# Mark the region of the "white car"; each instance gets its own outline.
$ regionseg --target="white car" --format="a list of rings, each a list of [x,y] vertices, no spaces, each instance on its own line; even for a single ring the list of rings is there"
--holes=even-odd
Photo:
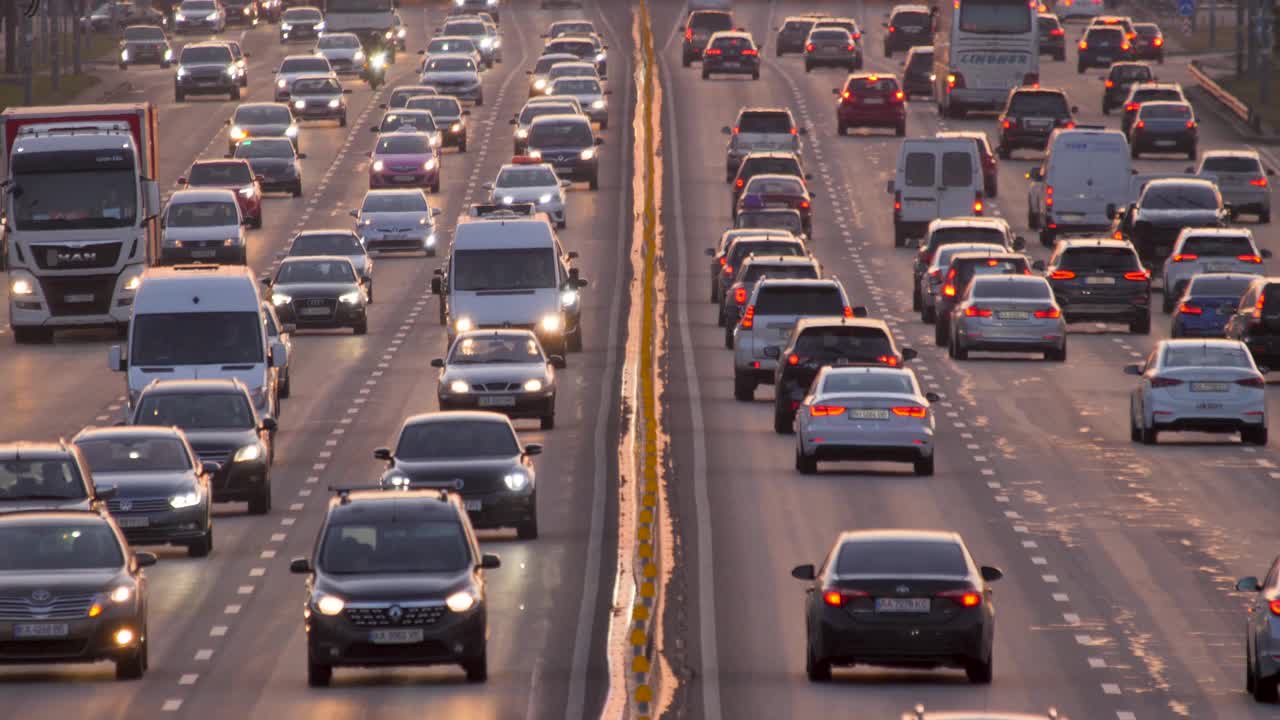
[[[1270,250],[1259,250],[1249,229],[1243,228],[1184,228],[1179,234],[1163,267],[1163,308],[1165,313],[1170,313],[1190,281],[1197,274],[1208,272],[1223,272],[1264,275],[1263,259],[1271,257]]]
[[[336,80],[337,76],[326,58],[315,55],[290,55],[285,58],[277,69],[274,80],[274,97],[276,102],[283,102],[289,100],[293,83],[298,77],[316,75],[330,75]]]
[[[509,205],[517,203],[533,203],[536,211],[548,214],[559,230],[567,226],[564,189],[572,183],[559,179],[551,165],[531,158],[517,157],[512,163],[502,166],[494,181],[485,183],[484,188],[490,191],[490,203],[494,205]]]
[[[344,33],[327,33],[318,38],[314,51],[315,55],[325,58],[330,64],[333,70],[340,74],[356,74],[362,71],[366,57],[359,38],[353,33]]]
[[[1246,444],[1266,445],[1268,433],[1264,374],[1255,363],[1247,346],[1238,340],[1196,338],[1161,340],[1144,363],[1127,365],[1124,372],[1141,378],[1130,396],[1131,441],[1154,445],[1161,431],[1194,431],[1214,433],[1239,433]]]
[[[455,96],[460,100],[471,100],[477,105],[483,105],[483,89],[478,67],[469,54],[447,54],[430,57],[426,60],[420,78],[420,84],[436,86],[438,94]]]
[[[601,82],[603,87],[603,81],[593,63],[580,61],[557,62],[547,73],[547,79],[550,84],[561,78],[568,77],[582,77],[591,78]]]
[[[442,132],[431,111],[423,110],[402,109],[386,111],[377,126],[371,127],[371,132],[382,134],[397,133],[421,133],[428,136],[431,147],[436,148],[442,147],[443,139]]]
[[[246,264],[246,241],[243,226],[245,220],[240,211],[235,193],[227,189],[186,189],[173,193],[162,216],[161,264],[200,262],[242,265]]]
[[[471,40],[480,53],[486,68],[491,68],[496,62],[500,62],[500,40],[495,46],[496,34],[490,35],[486,23],[478,17],[472,16],[450,18],[438,32],[443,35],[466,37]]]
[[[991,244],[969,243],[956,243],[941,246],[937,250],[930,265],[919,277],[919,290],[921,302],[920,315],[922,323],[930,324],[936,322],[939,295],[942,293],[948,271],[950,268],[951,258],[958,254],[972,252],[990,252],[994,249]]]
[[[797,412],[795,420],[796,441],[795,466],[802,474],[816,473],[819,461],[858,460],[911,462],[916,475],[933,475],[935,419],[930,406],[940,398],[932,392],[923,392],[913,370],[878,366],[826,366],[820,370]]]
[[[605,89],[598,78],[584,77],[563,77],[550,82],[545,94],[549,96],[567,96],[575,98],[581,105],[585,114],[603,130],[608,128],[608,110],[606,97],[611,91]]]
[[[1198,166],[1186,171],[1211,179],[1217,184],[1225,202],[1230,205],[1233,218],[1242,213],[1256,213],[1261,224],[1270,223],[1271,209],[1271,190],[1269,178],[1275,175],[1274,169],[1265,167],[1258,152],[1254,150],[1215,150],[1203,153]]]
[[[443,55],[465,55],[471,58],[478,68],[483,65],[483,59],[478,48],[469,37],[449,35],[441,35],[432,38],[423,52],[424,59],[419,68],[420,73],[425,67],[426,60]]]
[[[1059,0],[1054,7],[1054,11],[1059,17],[1062,22],[1075,18],[1091,19],[1106,14],[1107,10],[1103,0]]]
[[[367,251],[420,251],[433,258],[437,252],[437,238],[434,218],[439,215],[440,210],[429,206],[425,193],[420,189],[380,189],[367,191],[360,209],[351,209],[349,213],[356,221],[355,232],[359,235]]]

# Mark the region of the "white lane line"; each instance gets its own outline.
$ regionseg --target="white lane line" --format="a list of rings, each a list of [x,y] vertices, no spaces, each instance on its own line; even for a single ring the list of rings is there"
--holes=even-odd
[[[207,661],[212,658],[214,651],[211,649],[201,649],[196,652],[194,656],[194,660],[199,661]]]
[[[256,588],[252,585],[242,585],[238,587],[237,592],[240,595],[248,595],[253,593]]]
[[[182,674],[178,681],[178,685],[185,686],[194,685],[198,679],[199,675],[195,673]]]
[[[1121,695],[1121,690],[1118,684],[1111,683],[1102,683],[1101,687],[1104,693],[1108,695]]]
[[[211,637],[222,637],[226,635],[228,631],[229,627],[222,625],[212,627],[209,633]]]
[[[266,573],[266,568],[257,567],[250,569],[249,576],[252,577],[263,577]]]
[[[228,604],[224,609],[224,614],[229,615],[234,615],[239,614],[242,608],[241,604]]]
[[[1059,582],[1058,576],[1049,574],[1041,575],[1043,581],[1048,584],[1055,584]]]
[[[1063,615],[1064,621],[1071,625],[1079,625],[1081,621],[1079,615],[1074,613],[1064,613]]]
[[[183,703],[183,699],[172,698],[164,701],[161,709],[165,712],[175,712],[179,710]]]
[[[1091,657],[1087,659],[1089,666],[1093,669],[1101,669],[1106,667],[1106,662],[1103,658]]]

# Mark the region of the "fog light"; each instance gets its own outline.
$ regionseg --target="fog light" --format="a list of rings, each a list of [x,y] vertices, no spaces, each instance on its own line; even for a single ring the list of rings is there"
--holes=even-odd
[[[123,647],[130,645],[133,641],[135,637],[134,632],[130,629],[126,628],[122,628],[115,633],[113,637],[115,642],[118,646]]]

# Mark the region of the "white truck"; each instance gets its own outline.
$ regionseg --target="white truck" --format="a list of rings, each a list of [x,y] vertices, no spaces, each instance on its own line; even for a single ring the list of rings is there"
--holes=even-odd
[[[3,265],[7,272],[9,321],[16,343],[49,341],[55,329],[111,326],[123,337],[130,320],[133,299],[144,269],[158,260],[160,195],[157,183],[157,112],[151,103],[7,108],[0,116],[4,137],[3,219],[5,234]]]

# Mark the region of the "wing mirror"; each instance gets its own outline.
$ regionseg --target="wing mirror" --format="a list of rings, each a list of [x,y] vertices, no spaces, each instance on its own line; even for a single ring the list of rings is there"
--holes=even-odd
[[[1271,258],[1273,254],[1270,250],[1266,249],[1262,249],[1260,252],[1261,257],[1265,259]]]
[[[356,209],[351,209],[348,213],[350,217],[354,218],[358,218],[359,216],[359,211]]]
[[[1262,588],[1257,577],[1249,576],[1238,580],[1235,585],[1235,590],[1239,592],[1260,592]]]
[[[430,367],[441,368],[445,368],[445,362],[443,358],[433,358],[430,362]]]
[[[593,143],[596,146],[601,146],[605,144],[605,139],[601,137],[595,137]]]
[[[431,290],[434,295],[442,295],[443,293],[442,281],[440,277],[432,277],[431,286]]]
[[[901,354],[904,363],[912,360],[918,358],[918,352],[912,348],[906,347],[901,350]]]
[[[1135,363],[1124,366],[1123,370],[1125,374],[1130,375],[1138,376],[1142,375],[1142,369],[1140,365]]]
[[[278,425],[275,419],[268,417],[261,422],[260,429],[269,432],[277,431]]]
[[[306,153],[297,153],[296,158],[300,160],[304,160],[308,157]]]
[[[203,462],[201,465],[201,473],[208,476],[216,475],[221,469],[221,464],[214,462]]]
[[[296,574],[309,574],[313,572],[313,569],[308,559],[300,557],[291,560],[290,565],[290,572]]]
[[[386,447],[380,447],[375,449],[373,455],[375,459],[391,462],[393,458],[392,455],[392,451]]]
[[[498,569],[501,565],[501,561],[499,555],[487,553],[482,555],[481,561],[479,567],[482,569]]]
[[[889,180],[886,184],[886,194],[893,194],[895,191],[895,184],[894,180]]]
[[[137,567],[141,568],[150,567],[156,565],[158,561],[157,557],[154,553],[148,552],[135,552],[134,557]]]
[[[1070,107],[1070,112],[1073,116],[1079,112],[1078,107],[1074,105]]]
[[[122,346],[118,345],[114,345],[109,349],[108,370],[116,372],[124,372],[127,368],[127,360],[124,354]]]
[[[188,181],[186,177],[179,176],[175,181],[175,184],[179,186],[183,186],[187,185]]]
[[[868,317],[868,309],[864,306],[856,306],[852,308],[852,313],[853,317],[858,318],[864,318]]]
[[[1012,246],[1014,250],[1020,251],[1024,249],[1026,245],[1025,240],[1022,236],[1015,236],[1013,241]]]
[[[721,133],[727,135],[731,135],[732,131],[730,127],[728,126],[723,126],[721,130]]]
[[[567,365],[565,358],[559,355],[550,355],[548,361],[555,369],[565,369]]]
[[[935,403],[941,401],[941,397],[939,394],[930,391],[925,393],[925,398],[931,403]]]
[[[1044,261],[1040,260],[1035,260],[1032,265],[1032,270],[1043,272],[1046,268]]]
[[[811,581],[816,578],[816,567],[812,564],[803,564],[793,568],[791,572],[792,577],[800,580]]]
[[[524,446],[524,454],[527,456],[536,456],[542,454],[543,450],[543,445],[538,443],[530,443]]]
[[[1187,166],[1184,170],[1185,173],[1189,174],[1193,174],[1194,172],[1194,167],[1192,166]]]
[[[980,569],[980,575],[985,582],[994,582],[1000,580],[1004,575],[1003,571],[998,568],[991,566],[982,566]]]
[[[1115,204],[1108,203],[1105,208],[1105,215],[1108,220],[1114,220],[1116,216],[1117,212],[1117,208]]]

